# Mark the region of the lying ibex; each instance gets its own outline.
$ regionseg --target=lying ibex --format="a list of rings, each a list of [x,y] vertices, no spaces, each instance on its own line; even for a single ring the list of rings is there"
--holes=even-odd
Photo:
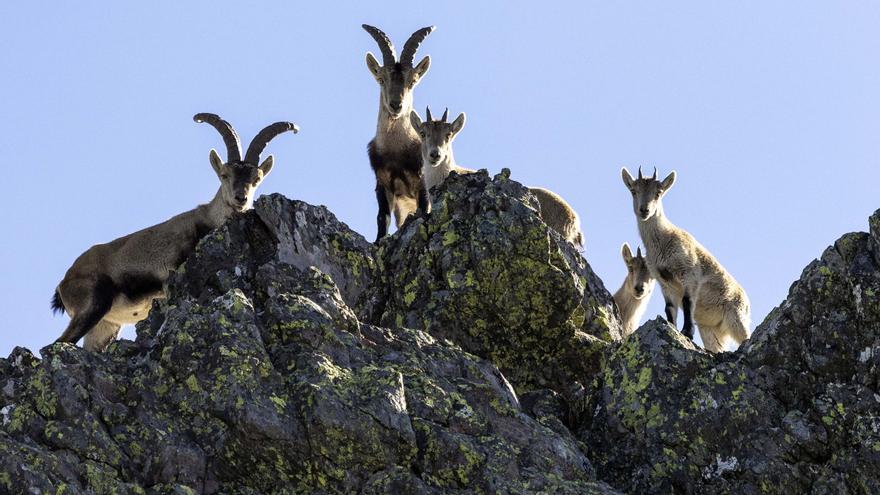
[[[623,181],[632,194],[634,212],[637,218],[639,232],[646,249],[646,259],[651,275],[659,281],[666,305],[666,319],[675,326],[678,308],[682,307],[684,317],[683,334],[692,339],[694,334],[693,323],[697,324],[705,348],[712,352],[722,351],[727,340],[731,339],[738,344],[748,338],[750,319],[750,304],[745,291],[711,254],[686,231],[673,225],[665,216],[661,200],[674,183],[676,176],[674,171],[661,181],[657,180],[656,168],[652,177],[645,179],[639,169],[638,179],[634,179],[624,167],[621,172]]]
[[[632,253],[629,245],[625,242],[621,248],[621,253],[628,272],[623,283],[613,296],[620,313],[623,326],[623,337],[628,336],[636,330],[640,320],[646,310],[655,285],[655,280],[651,275],[640,248],[638,248],[635,257]]]
[[[376,197],[379,209],[377,217],[377,241],[387,234],[392,210],[399,228],[407,217],[418,209],[426,211],[430,208],[422,179],[419,154],[420,140],[418,134],[413,130],[407,117],[412,107],[414,88],[429,69],[431,57],[425,56],[417,65],[413,66],[414,56],[421,42],[433,31],[434,27],[426,27],[414,32],[406,42],[399,60],[396,57],[394,47],[386,34],[373,26],[365,25],[361,26],[377,41],[383,57],[381,66],[372,53],[366,53],[366,64],[380,87],[380,104],[378,122],[375,138],[368,144],[368,153],[371,165],[376,178]]]
[[[422,173],[429,198],[431,188],[441,184],[452,171],[462,175],[475,172],[456,164],[451,143],[466,123],[466,115],[462,112],[452,123],[448,123],[448,108],[439,120],[433,120],[429,109],[426,109],[426,121],[422,122],[417,112],[413,110],[410,114],[411,125],[418,133],[421,140],[421,153]],[[560,196],[546,189],[534,187],[528,187],[537,198],[541,207],[541,218],[548,225],[577,247],[582,247],[583,239],[578,215]]]
[[[254,138],[242,161],[239,137],[231,125],[214,114],[200,113],[193,120],[210,124],[220,132],[226,145],[228,162],[224,164],[214,148],[209,153],[210,163],[222,184],[210,203],[199,206],[159,224],[104,244],[95,245],[78,257],[56,289],[52,302],[53,310],[69,313],[71,321],[57,342],[76,342],[85,335],[84,348],[93,351],[103,351],[118,335],[121,325],[135,323],[147,317],[154,299],[164,297],[163,285],[173,270],[186,260],[202,237],[235,214],[251,208],[255,190],[273,167],[274,159],[271,155],[259,165],[260,155],[270,140],[284,131],[298,132],[298,128],[290,122],[278,122],[265,128]]]

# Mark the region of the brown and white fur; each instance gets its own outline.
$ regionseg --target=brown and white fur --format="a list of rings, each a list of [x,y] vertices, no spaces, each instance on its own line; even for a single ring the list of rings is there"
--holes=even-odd
[[[259,154],[274,135],[287,130],[297,131],[293,123],[280,122],[266,128],[252,142],[245,160],[241,161],[238,137],[229,124],[213,114],[197,114],[195,121],[212,123],[223,134],[230,160],[224,164],[216,151],[212,149],[209,154],[210,164],[220,180],[221,186],[211,201],[161,223],[103,244],[94,245],[77,258],[56,289],[52,302],[52,309],[70,314],[71,321],[57,341],[75,343],[84,336],[84,346],[87,350],[100,352],[116,339],[122,325],[136,323],[148,315],[154,299],[165,297],[164,283],[175,269],[186,260],[202,237],[235,214],[250,209],[256,189],[273,167],[274,159],[271,155],[258,166]]]
[[[379,114],[375,137],[367,146],[371,166],[376,178],[376,197],[378,205],[376,242],[387,234],[392,211],[398,228],[403,224],[407,217],[419,210],[428,211],[429,204],[421,175],[421,167],[419,155],[420,143],[419,135],[411,126],[408,116],[413,107],[413,90],[430,68],[430,57],[426,56],[417,65],[413,66],[413,58],[419,45],[434,27],[423,28],[412,34],[405,44],[398,61],[392,44],[385,33],[373,26],[363,25],[364,29],[376,40],[384,58],[381,66],[372,53],[366,53],[366,65],[380,87]]]
[[[448,108],[439,120],[433,120],[429,109],[426,109],[426,121],[422,122],[417,112],[411,111],[410,116],[412,127],[417,130],[421,139],[421,153],[422,173],[430,202],[430,190],[443,182],[450,173],[468,174],[476,171],[460,166],[455,161],[452,146],[454,139],[464,126],[466,121],[466,113],[461,113],[452,123],[448,123]],[[530,191],[536,196],[541,207],[541,219],[576,247],[582,247],[583,243],[579,217],[570,205],[557,194],[544,188],[529,187]]]
[[[640,169],[638,178],[634,179],[624,167],[621,172],[623,181],[632,194],[634,212],[636,216],[640,235],[646,249],[646,260],[652,276],[658,280],[665,299],[666,319],[675,326],[678,308],[682,308],[684,317],[683,334],[692,339],[694,334],[693,324],[698,325],[705,348],[713,353],[723,351],[728,339],[739,344],[749,337],[750,305],[745,291],[714,257],[686,231],[674,225],[666,218],[661,200],[674,183],[677,174],[673,171],[662,181],[657,180],[656,170],[651,178],[643,178]]]
[[[620,288],[614,293],[613,297],[620,313],[623,329],[623,336],[625,337],[633,333],[638,327],[640,321],[646,310],[655,286],[655,280],[651,275],[646,262],[639,247],[635,256],[634,256],[628,244],[624,243],[621,248],[621,254],[628,272]]]

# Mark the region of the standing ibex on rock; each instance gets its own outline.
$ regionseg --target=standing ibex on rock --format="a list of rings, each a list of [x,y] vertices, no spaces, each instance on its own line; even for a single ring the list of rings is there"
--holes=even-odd
[[[216,151],[211,149],[209,155],[211,165],[222,184],[212,201],[156,225],[104,244],[95,245],[78,257],[56,289],[52,302],[52,310],[66,312],[71,316],[71,321],[57,342],[76,342],[85,335],[84,348],[93,351],[103,351],[118,335],[121,325],[135,323],[147,317],[154,299],[164,297],[164,284],[173,270],[186,260],[202,237],[235,214],[251,208],[255,190],[273,167],[274,159],[271,155],[259,165],[260,155],[270,140],[284,131],[298,132],[297,126],[288,122],[278,122],[265,128],[254,138],[242,161],[239,137],[231,125],[214,114],[200,113],[193,120],[213,125],[222,136],[226,146],[228,161],[224,164]]]
[[[629,245],[625,242],[621,248],[621,253],[628,272],[620,288],[614,293],[613,298],[619,310],[623,327],[623,336],[626,337],[635,331],[641,318],[646,310],[655,285],[655,280],[651,275],[646,262],[639,247],[635,256],[634,256]]]
[[[448,123],[448,108],[439,120],[433,120],[429,108],[426,111],[426,121],[422,122],[417,112],[413,110],[410,114],[411,124],[421,139],[421,161],[425,187],[430,197],[430,190],[443,182],[450,173],[468,174],[476,171],[462,167],[457,164],[453,154],[452,143],[467,121],[465,113],[461,113],[452,123]],[[543,221],[575,246],[582,247],[583,239],[578,215],[560,196],[546,189],[534,187],[528,188],[537,198],[541,207],[541,217]]]
[[[368,146],[369,159],[376,178],[376,196],[379,209],[377,217],[377,241],[387,234],[392,210],[399,228],[407,217],[418,209],[428,211],[429,205],[421,174],[421,165],[419,156],[420,142],[419,136],[411,126],[408,116],[413,104],[413,90],[430,67],[430,57],[426,56],[414,67],[413,63],[415,54],[422,41],[433,31],[434,27],[426,27],[414,32],[406,42],[399,60],[396,57],[394,47],[385,33],[373,26],[363,25],[364,29],[376,40],[382,53],[383,61],[381,66],[372,53],[366,53],[366,64],[380,87],[380,105],[376,135]]]
[[[748,337],[750,318],[750,304],[745,291],[714,257],[687,232],[671,223],[665,216],[661,200],[674,183],[676,176],[674,171],[661,181],[657,179],[656,168],[652,177],[644,178],[639,168],[638,179],[634,179],[624,167],[621,172],[623,181],[632,194],[634,212],[637,218],[639,232],[646,249],[646,259],[651,275],[659,281],[666,305],[665,309],[667,321],[676,326],[677,308],[682,307],[684,317],[683,334],[692,339],[694,334],[693,323],[697,324],[705,348],[712,352],[722,351],[727,340],[731,339],[739,344]]]

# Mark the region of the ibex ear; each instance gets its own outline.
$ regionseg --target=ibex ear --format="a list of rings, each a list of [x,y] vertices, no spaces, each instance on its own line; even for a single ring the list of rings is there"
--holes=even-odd
[[[274,155],[269,155],[262,163],[259,168],[262,173],[264,178],[269,174],[273,167],[274,163]]]
[[[376,77],[378,77],[380,72],[381,66],[375,57],[371,52],[367,52],[366,57],[366,64],[371,73]]]
[[[420,128],[422,124],[420,117],[416,111],[412,110],[410,114],[410,119],[411,125],[414,129],[418,131]]]
[[[222,171],[223,164],[222,160],[219,155],[215,149],[211,149],[209,153],[209,160],[211,165],[218,177],[221,175]]]
[[[466,114],[462,112],[452,123],[452,128],[453,134],[457,134],[464,126],[466,121]]]
[[[633,255],[630,246],[626,242],[621,246],[621,251],[622,257],[626,264],[628,265],[631,261],[633,259]]]
[[[628,189],[633,190],[635,180],[624,166],[621,170],[621,175],[624,183]]]
[[[674,183],[676,179],[676,173],[677,172],[673,171],[661,182],[660,186],[664,193],[670,189]]]
[[[427,72],[430,66],[430,56],[426,56],[414,67],[414,71],[417,79],[422,78]]]

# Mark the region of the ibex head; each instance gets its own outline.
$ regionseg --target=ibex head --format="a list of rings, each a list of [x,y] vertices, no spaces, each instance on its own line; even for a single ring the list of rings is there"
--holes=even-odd
[[[657,172],[655,167],[653,175],[649,178],[644,178],[640,166],[638,174],[638,178],[634,179],[624,166],[621,171],[623,182],[632,194],[633,200],[633,210],[637,217],[643,221],[647,220],[653,216],[661,203],[661,199],[672,186],[676,178],[676,172],[672,171],[666,178],[661,181],[657,179]]]
[[[628,273],[624,283],[636,299],[641,299],[645,297],[650,297],[654,287],[655,281],[651,276],[644,257],[638,247],[637,252],[634,256],[628,243],[624,243],[621,248],[621,253],[628,270]]]
[[[430,65],[430,56],[425,56],[415,67],[413,63],[415,54],[422,41],[434,30],[433,26],[420,29],[413,33],[406,42],[399,60],[396,58],[394,46],[385,33],[375,27],[364,24],[362,26],[378,43],[383,59],[381,66],[372,53],[368,52],[366,56],[366,65],[380,86],[382,105],[392,118],[398,118],[408,109],[412,107],[412,93],[414,88],[427,71]]]
[[[422,142],[421,149],[423,163],[428,163],[433,167],[437,167],[452,155],[452,142],[466,123],[466,113],[461,113],[452,123],[448,123],[448,108],[439,120],[433,120],[430,109],[426,107],[426,120],[424,124],[415,110],[410,112],[411,126],[418,132]]]
[[[235,211],[245,211],[251,207],[256,189],[273,168],[274,158],[271,154],[260,165],[259,161],[260,155],[270,140],[282,133],[288,131],[298,132],[298,126],[289,122],[277,122],[268,126],[258,133],[251,142],[243,160],[241,156],[241,144],[238,136],[232,125],[215,114],[200,113],[194,116],[194,122],[211,124],[222,136],[227,150],[227,162],[224,163],[215,149],[210,149],[209,158],[211,165],[221,182],[221,196],[226,205]]]

